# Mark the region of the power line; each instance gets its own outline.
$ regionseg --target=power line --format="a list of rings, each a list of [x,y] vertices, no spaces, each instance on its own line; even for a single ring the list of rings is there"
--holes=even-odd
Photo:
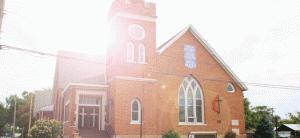
[[[58,58],[56,57],[65,58],[76,60],[79,60],[87,62],[93,62],[99,64],[107,65],[106,63],[100,62],[96,62],[82,58],[80,58],[69,56],[64,56],[50,53],[44,52],[39,51],[35,50],[21,48],[5,45],[0,45],[0,50],[5,48],[15,50],[24,52],[37,54],[45,56],[53,57]],[[269,84],[264,83],[248,82],[240,82],[238,83],[243,83],[251,86],[258,87],[262,87],[278,89],[296,90],[300,90],[300,88],[299,86],[287,85]],[[176,74],[167,72],[155,71],[151,71],[149,72],[161,74],[168,75],[184,77],[187,75],[181,74]],[[227,82],[231,82],[231,80],[220,79],[216,78],[209,78],[201,77],[202,80],[211,81]],[[209,64],[209,63],[207,64],[212,65],[214,64]],[[172,57],[170,56],[169,56],[167,57]]]
[[[5,45],[0,45],[0,50],[3,49],[10,49],[23,52],[31,53],[40,55],[45,56],[57,58],[71,59],[76,60],[87,62],[101,64],[107,64],[100,61],[90,60],[84,58],[80,58],[72,56],[59,55],[45,52],[43,52],[36,50],[27,49],[16,47]]]
[[[300,87],[288,85],[284,85],[270,84],[261,83],[245,82],[240,82],[238,83],[243,83],[248,85],[258,87],[262,87],[278,89],[297,90],[300,90]],[[224,82],[229,83],[227,82],[232,82],[232,80],[221,79],[213,78],[204,77],[200,77],[201,80],[210,81],[222,82],[222,83]],[[173,76],[186,77],[186,75],[184,74],[177,74],[166,72],[157,71],[153,71],[151,72],[161,74]],[[202,76],[198,74],[197,76]]]

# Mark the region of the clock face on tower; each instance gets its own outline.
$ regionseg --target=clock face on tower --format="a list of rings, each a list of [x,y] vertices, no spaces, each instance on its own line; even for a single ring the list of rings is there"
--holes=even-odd
[[[144,39],[146,34],[145,29],[140,25],[136,24],[133,24],[129,25],[128,29],[128,33],[131,38],[137,40],[142,40]]]

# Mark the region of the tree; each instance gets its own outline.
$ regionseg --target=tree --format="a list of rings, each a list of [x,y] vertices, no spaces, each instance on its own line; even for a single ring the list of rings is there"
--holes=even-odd
[[[273,125],[271,116],[262,116],[260,123],[257,125],[256,130],[254,136],[256,138],[273,138]]]
[[[162,138],[180,138],[179,134],[176,132],[172,130],[169,130],[168,132],[164,134]]]
[[[300,124],[300,112],[297,112],[293,114],[291,113],[288,114],[288,119],[286,119],[280,120],[280,124]]]
[[[249,100],[246,98],[244,98],[244,106],[245,116],[246,128],[247,130],[251,130],[255,128],[256,126],[256,122],[254,120],[254,113],[251,109]]]
[[[35,138],[62,138],[63,132],[62,127],[63,129],[63,126],[61,122],[54,120],[39,120],[35,122],[33,126],[30,130],[30,137]]]
[[[7,119],[8,115],[7,117],[7,111],[3,104],[1,102],[0,104],[0,136],[3,136],[4,132],[4,128],[7,123]]]
[[[255,131],[255,130],[260,123],[262,119],[266,116],[269,116],[271,119],[271,123],[273,118],[272,114],[272,111],[273,109],[267,106],[259,106],[251,107],[250,104],[249,100],[246,98],[244,98],[244,109],[245,113],[246,129],[248,130]]]
[[[14,110],[14,105],[16,99],[16,126],[17,126],[23,129],[23,134],[27,134],[28,130],[29,116],[30,104],[31,98],[34,98],[34,94],[29,92],[24,91],[22,94],[22,97],[14,96],[16,95],[11,95],[10,97],[6,98],[7,112],[8,116],[7,121],[11,126],[13,124]],[[32,119],[32,124],[34,120],[35,119]],[[34,108],[32,108],[31,113],[33,109]],[[34,104],[33,102],[32,104]],[[26,138],[26,135],[25,136]]]

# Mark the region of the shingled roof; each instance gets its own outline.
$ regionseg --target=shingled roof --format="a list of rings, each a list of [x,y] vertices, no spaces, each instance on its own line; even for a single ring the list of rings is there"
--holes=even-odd
[[[105,75],[105,71],[106,67],[105,58],[87,55],[79,53],[63,51],[59,51],[58,53],[56,66],[55,79],[56,88],[61,89],[65,88],[69,83],[80,83],[99,84],[106,84]]]

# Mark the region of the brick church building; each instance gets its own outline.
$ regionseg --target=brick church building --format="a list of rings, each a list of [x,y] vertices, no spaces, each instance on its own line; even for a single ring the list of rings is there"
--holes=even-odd
[[[170,129],[179,133],[182,138],[215,138],[223,137],[228,131],[233,131],[240,137],[245,137],[245,122],[243,102],[243,93],[247,88],[224,62],[192,25],[186,27],[160,46],[156,47],[156,4],[140,0],[115,0],[112,4],[109,14],[111,40],[105,59],[69,52],[59,52],[55,71],[53,104],[54,102],[54,118],[63,122],[64,128],[64,137],[74,138],[78,137],[87,138],[99,137],[104,138],[112,137],[123,138],[159,138]]]

